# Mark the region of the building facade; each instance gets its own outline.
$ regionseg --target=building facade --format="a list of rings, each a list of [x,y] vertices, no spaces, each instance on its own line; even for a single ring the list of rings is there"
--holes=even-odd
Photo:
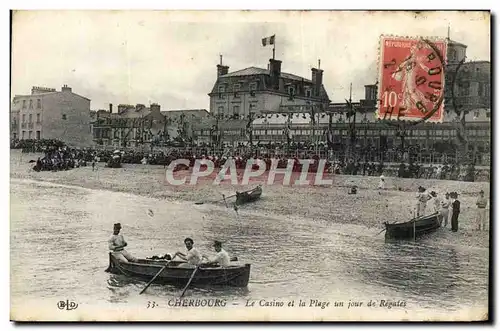
[[[327,92],[323,85],[323,70],[312,67],[311,79],[287,73],[281,71],[281,61],[271,58],[267,69],[251,67],[229,73],[229,67],[221,64],[217,66],[217,79],[212,90],[209,94],[210,100],[210,114],[221,115],[225,118],[246,118],[252,114],[259,114],[265,112],[278,112],[281,105],[319,105],[326,108],[330,102]]]
[[[17,139],[21,140],[32,139],[56,139],[74,146],[90,146],[92,142],[91,128],[90,123],[90,99],[84,97],[72,92],[71,87],[64,85],[59,92],[52,88],[33,87],[30,95],[16,95],[13,99],[11,107],[11,139]]]
[[[164,146],[174,142],[181,143],[191,141],[193,136],[192,127],[198,123],[202,122],[209,117],[208,111],[204,109],[172,110],[162,111],[160,104],[152,104],[148,107],[142,104],[132,105],[119,104],[117,108],[117,112],[113,112],[113,106],[111,103],[108,110],[96,110],[92,125],[93,137],[93,141],[96,146],[115,148],[135,148],[139,147],[148,149],[154,146]]]

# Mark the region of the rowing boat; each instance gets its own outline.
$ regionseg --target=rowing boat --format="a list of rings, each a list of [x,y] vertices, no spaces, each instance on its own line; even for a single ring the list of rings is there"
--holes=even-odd
[[[191,285],[216,285],[236,287],[245,287],[248,285],[250,273],[250,264],[232,265],[225,267],[200,266],[192,281]],[[117,260],[110,252],[109,257],[109,266],[106,270],[106,272],[137,278],[149,281],[170,261],[168,260],[139,259],[137,262],[124,262]],[[178,268],[179,264],[183,261],[171,261],[155,280],[154,283],[182,286],[185,286],[193,273],[194,268]]]
[[[440,226],[440,222],[438,217],[439,213],[435,213],[430,215],[426,215],[415,218],[407,222],[401,223],[390,224],[386,222],[385,224],[386,230],[385,239],[412,239],[437,230]]]
[[[262,188],[260,185],[255,188],[251,190],[243,192],[237,192],[236,195],[237,196],[236,201],[236,205],[240,205],[258,200],[261,197],[262,193]]]

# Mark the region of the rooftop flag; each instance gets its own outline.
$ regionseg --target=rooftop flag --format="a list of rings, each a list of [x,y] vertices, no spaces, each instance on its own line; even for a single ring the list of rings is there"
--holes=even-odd
[[[268,37],[262,39],[262,46],[273,45],[274,45],[275,41],[275,35]]]

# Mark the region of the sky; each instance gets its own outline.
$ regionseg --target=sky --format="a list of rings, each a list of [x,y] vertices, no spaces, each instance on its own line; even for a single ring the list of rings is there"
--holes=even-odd
[[[108,109],[108,104],[141,104],[159,103],[162,109],[209,109],[209,94],[216,80],[216,66],[219,62],[219,55],[223,54],[223,62],[231,72],[252,66],[265,68],[272,55],[272,46],[262,47],[261,38],[276,35],[276,58],[283,61],[281,70],[311,79],[311,67],[317,67],[319,58],[324,71],[323,82],[332,102],[340,102],[349,97],[349,86],[352,82],[352,100],[364,99],[364,85],[377,82],[379,35],[447,37],[449,25],[451,39],[467,45],[467,59],[490,61],[490,18],[487,12],[379,12],[261,11],[46,11],[18,11],[13,14],[12,39],[11,94],[29,94],[33,85],[59,89],[66,83],[76,93],[91,99],[91,110]]]

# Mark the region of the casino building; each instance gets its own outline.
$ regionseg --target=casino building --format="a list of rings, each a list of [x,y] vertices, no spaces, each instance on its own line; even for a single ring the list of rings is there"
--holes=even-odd
[[[223,144],[232,146],[273,142],[311,142],[317,144],[329,144],[334,151],[341,151],[355,135],[355,148],[361,151],[385,151],[413,145],[430,156],[421,162],[433,162],[431,153],[452,153],[456,146],[459,114],[465,113],[466,131],[469,152],[478,163],[489,164],[489,155],[491,132],[491,78],[490,61],[466,61],[466,45],[448,39],[445,93],[445,114],[443,123],[421,123],[413,126],[404,131],[386,121],[376,119],[375,114],[377,102],[377,84],[365,85],[365,98],[351,104],[356,115],[349,116],[349,106],[345,103],[331,103],[325,88],[322,83],[323,70],[312,68],[311,80],[281,71],[281,61],[270,59],[268,69],[252,67],[228,73],[228,67],[221,64],[217,65],[217,79],[210,94],[210,111],[213,121],[207,121],[195,127],[193,133],[196,142],[208,144]]]

